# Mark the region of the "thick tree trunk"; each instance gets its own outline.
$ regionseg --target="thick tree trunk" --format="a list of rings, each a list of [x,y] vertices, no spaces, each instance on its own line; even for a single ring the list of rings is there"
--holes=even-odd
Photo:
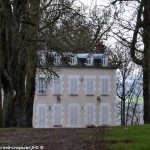
[[[26,127],[26,117],[25,102],[25,75],[23,71],[22,73],[20,73],[20,78],[18,80],[16,92],[15,96],[13,100],[13,112],[12,116],[13,114],[11,121],[12,119],[12,123],[15,122],[15,124],[12,124],[13,126],[18,127]],[[19,71],[21,72],[22,70]]]
[[[28,72],[27,75],[26,91],[26,115],[27,127],[32,127],[33,110],[34,97],[35,91],[35,82],[36,70],[37,69],[33,68],[34,70],[31,71],[33,72]]]
[[[29,27],[28,32],[29,37],[28,38],[29,42],[28,51],[28,58],[26,70],[27,79],[26,82],[26,109],[27,125],[28,127],[32,127],[33,108],[34,101],[35,87],[35,85],[36,69],[37,63],[37,59],[38,41],[37,43],[38,38],[38,34],[39,16],[39,9],[40,1],[35,0],[31,0],[33,1],[30,1],[30,11],[33,12],[34,15],[31,17],[31,21],[34,25],[34,27]]]
[[[3,127],[13,127],[11,126],[17,127],[26,126],[25,99],[25,69],[21,67],[25,64],[24,59],[25,56],[23,52],[24,52],[22,45],[24,42],[20,35],[21,35],[21,31],[23,27],[21,29],[20,26],[21,22],[20,24],[19,16],[16,17],[17,11],[18,11],[16,7],[15,6],[13,12],[11,8],[12,7],[9,1],[3,1],[4,7],[4,13],[2,17],[1,24],[2,22],[1,39],[1,50],[0,48],[2,61],[1,66],[1,70],[0,74],[2,78],[2,82],[4,94],[3,113]]]
[[[131,49],[131,56],[133,61],[138,64],[142,66],[143,70],[143,89],[144,107],[144,123],[150,123],[150,1],[148,0],[141,0],[140,6],[138,12],[136,24],[133,36],[132,44]],[[137,59],[135,53],[135,44],[136,46],[139,31],[142,27],[142,36],[144,47],[143,55],[143,59],[141,60]]]
[[[2,64],[2,57],[1,59],[2,55],[2,36],[1,35],[2,31],[0,28],[0,127],[2,127],[2,87],[1,78]],[[2,19],[2,15],[0,15],[0,25],[2,28],[2,23],[1,25]],[[0,7],[1,9],[1,5]]]
[[[143,91],[144,105],[144,122],[145,124],[150,123],[150,72],[148,68],[147,67],[143,67]]]
[[[1,128],[2,126],[2,92],[0,88],[0,126]],[[1,81],[0,83],[0,87],[1,87]]]
[[[27,67],[26,72],[27,77],[26,80],[26,91],[25,95],[26,101],[26,108],[25,106],[26,111],[26,115],[27,127],[32,127],[33,110],[34,97],[35,93],[35,82],[36,72],[37,58],[36,60],[37,56],[37,48],[36,43],[33,42],[30,46],[29,49],[29,55]]]
[[[144,16],[143,25],[143,35],[144,51],[143,68],[143,89],[144,105],[144,123],[150,123],[150,1],[148,0],[144,0],[144,11],[143,18]]]
[[[13,94],[11,90],[7,89],[7,91],[5,88],[4,93],[4,97],[3,101],[4,99],[3,106],[3,110],[2,123],[3,127],[10,127],[12,123],[11,118],[12,120],[12,109],[13,111],[12,104],[13,99],[12,101]]]

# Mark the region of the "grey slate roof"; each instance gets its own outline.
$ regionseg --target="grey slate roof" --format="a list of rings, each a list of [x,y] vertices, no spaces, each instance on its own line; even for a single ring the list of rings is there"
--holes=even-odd
[[[43,53],[45,52],[40,52],[39,55],[43,57],[43,63],[42,60],[41,62],[42,58],[39,63],[41,64],[39,65],[45,66],[47,65],[61,67],[105,67],[110,68],[115,66],[111,66],[111,64],[109,64],[108,56],[107,55],[103,53],[99,54],[83,53],[76,53],[78,54],[70,52],[61,53],[57,53],[53,51],[54,52],[51,52],[47,54]],[[75,64],[71,64],[70,61],[71,63],[71,58],[72,58],[75,57],[77,61]],[[56,64],[54,63],[56,58],[54,57],[58,57],[59,60],[60,58],[60,63]],[[87,59],[90,58],[91,58],[92,63],[90,64],[92,65],[87,65]],[[104,66],[103,61],[105,58],[105,64]]]

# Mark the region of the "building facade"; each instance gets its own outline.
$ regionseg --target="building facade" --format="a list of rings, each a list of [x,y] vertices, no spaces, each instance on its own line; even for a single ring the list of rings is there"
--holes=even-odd
[[[94,126],[109,125],[117,125],[116,93],[116,68],[109,66],[108,59],[106,55],[102,54],[77,54],[73,55],[65,54],[63,56],[56,53],[52,53],[50,57],[51,62],[55,70],[57,70],[57,76],[52,76],[50,81],[47,77],[47,75],[39,71],[37,74],[36,91],[34,103],[33,126],[36,128],[43,128],[66,127],[73,128]],[[45,63],[45,57],[41,57],[40,63]]]

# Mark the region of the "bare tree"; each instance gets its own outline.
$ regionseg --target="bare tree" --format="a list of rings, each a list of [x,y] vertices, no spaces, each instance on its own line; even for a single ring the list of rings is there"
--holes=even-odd
[[[116,14],[116,27],[113,31],[116,39],[122,43],[126,43],[125,45],[129,47],[132,60],[137,64],[143,67],[143,87],[144,107],[144,123],[150,123],[150,89],[149,91],[150,85],[150,58],[150,50],[149,52],[150,46],[150,23],[149,25],[150,19],[150,1],[146,0],[115,0],[111,3],[114,9],[114,13]]]
[[[134,64],[131,59],[128,48],[121,45],[122,44],[117,43],[115,47],[116,48],[109,48],[109,50],[107,52],[109,55],[111,59],[111,63],[117,66],[118,66],[117,75],[117,89],[116,89],[118,100],[118,106],[119,114],[118,119],[119,117],[121,121],[121,125],[125,125],[129,124],[129,121],[134,120],[132,119],[136,117],[136,112],[139,101],[140,97],[141,99],[142,86],[141,84],[142,76],[140,67]]]
[[[89,13],[85,12],[89,9],[84,6],[74,6],[76,9],[72,12],[68,12],[70,11],[66,7],[65,10],[68,10],[64,15],[58,17],[56,22],[55,23],[51,22],[48,21],[49,18],[44,16],[42,19],[42,22],[49,22],[50,25],[50,26],[45,26],[45,24],[42,24],[41,27],[43,29],[41,36],[42,41],[44,41],[43,45],[47,47],[47,49],[57,50],[60,51],[60,47],[61,47],[61,51],[68,51],[70,50],[75,52],[78,51],[87,51],[92,52],[97,42],[104,39],[107,35],[107,32],[109,32],[112,25],[113,24],[108,22],[112,17],[110,12],[109,9],[107,9],[96,6],[92,9],[91,8]],[[47,14],[51,13],[48,11],[49,12],[44,12]],[[51,28],[52,24],[53,28]]]
[[[53,25],[59,19],[60,16],[64,15],[65,11],[64,7],[67,7],[71,9],[72,6],[70,1],[46,1],[28,0],[30,1],[24,0],[0,0],[0,11],[4,13],[0,13],[0,21],[1,25],[0,32],[0,54],[1,60],[0,64],[1,66],[0,70],[1,82],[2,88],[4,92],[3,105],[3,127],[16,126],[27,126],[32,127],[33,104],[34,100],[35,84],[35,76],[37,64],[37,52],[39,48],[39,35],[41,34],[40,23],[40,18],[44,11],[49,9],[53,7],[57,9],[54,14],[55,16],[59,13],[58,19],[54,20],[53,16]]]

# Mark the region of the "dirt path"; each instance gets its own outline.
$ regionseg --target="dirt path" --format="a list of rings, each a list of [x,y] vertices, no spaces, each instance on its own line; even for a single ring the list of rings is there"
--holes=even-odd
[[[76,129],[78,128],[72,129],[59,128],[51,129],[16,129],[12,131],[9,130],[7,131],[0,130],[0,150],[3,149],[15,149],[15,148],[35,150],[35,149],[40,150],[40,149],[47,150],[106,150],[103,140],[106,130],[106,128],[100,127],[98,128],[88,128]]]

